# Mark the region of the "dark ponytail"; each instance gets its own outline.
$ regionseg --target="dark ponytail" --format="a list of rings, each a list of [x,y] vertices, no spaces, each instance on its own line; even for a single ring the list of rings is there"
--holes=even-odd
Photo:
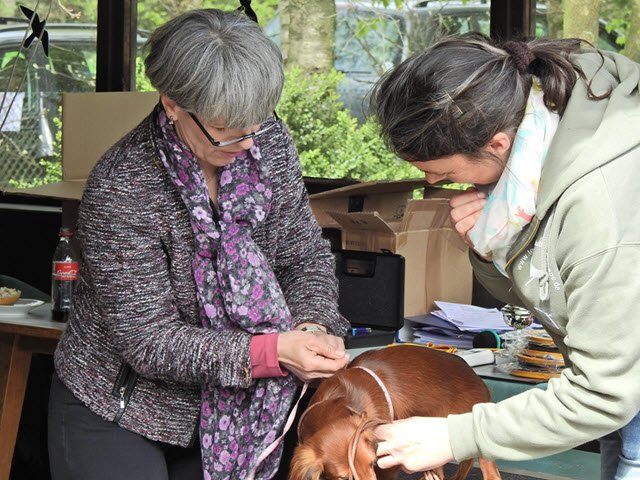
[[[497,132],[515,133],[522,119],[533,76],[538,77],[542,85],[545,103],[550,110],[563,114],[578,76],[584,78],[583,72],[570,62],[570,54],[580,49],[580,41],[575,39],[533,39],[528,41],[497,44],[484,35],[473,33],[445,38],[424,52],[409,58],[383,76],[374,87],[371,97],[371,110],[380,124],[383,137],[392,150],[408,160],[427,160],[457,154],[464,154],[478,158],[486,156],[482,149]]]
[[[580,49],[581,41],[577,39],[563,39],[559,40],[543,39],[534,39],[527,42],[520,42],[531,51],[534,58],[529,67],[529,73],[539,78],[544,94],[544,101],[547,108],[561,115],[565,109],[578,76],[584,76],[581,70],[570,61],[569,55]]]

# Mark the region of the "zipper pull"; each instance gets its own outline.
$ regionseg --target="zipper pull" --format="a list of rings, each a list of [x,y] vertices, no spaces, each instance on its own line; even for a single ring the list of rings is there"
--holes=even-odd
[[[547,301],[549,298],[549,283],[548,274],[545,272],[539,279],[539,299],[542,301]]]
[[[124,386],[119,389],[120,398],[119,403],[120,409],[124,409],[125,407],[125,392],[126,390]]]

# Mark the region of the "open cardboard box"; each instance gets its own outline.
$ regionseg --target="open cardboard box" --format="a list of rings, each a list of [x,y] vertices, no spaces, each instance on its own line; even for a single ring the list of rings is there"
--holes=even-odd
[[[62,161],[63,181],[25,189],[7,187],[2,190],[9,193],[68,200],[80,200],[89,173],[102,154],[111,146],[132,129],[150,113],[159,100],[158,92],[94,92],[90,93],[64,93],[62,101]]]
[[[433,310],[435,299],[458,303],[471,303],[473,278],[467,247],[453,230],[449,218],[449,201],[455,190],[425,187],[425,179],[411,180],[366,182],[320,193],[310,196],[311,206],[320,226],[326,229],[339,229],[341,233],[341,249],[378,252],[389,251],[405,257],[405,288],[404,317],[425,314]],[[424,189],[424,199],[413,199],[413,192],[417,189]]]

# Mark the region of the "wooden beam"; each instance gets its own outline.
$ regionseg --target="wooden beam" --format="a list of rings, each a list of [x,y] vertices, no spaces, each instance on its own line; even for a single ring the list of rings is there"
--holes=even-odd
[[[135,91],[135,74],[137,47],[137,0],[98,0],[97,43],[97,62],[96,91],[100,92],[117,91]]]
[[[518,38],[533,37],[535,34],[535,14],[536,0],[492,0],[490,8],[490,36],[494,39],[499,40],[520,39]]]

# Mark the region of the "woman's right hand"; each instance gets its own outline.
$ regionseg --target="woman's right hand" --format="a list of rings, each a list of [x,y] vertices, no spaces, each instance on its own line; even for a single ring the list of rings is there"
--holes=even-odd
[[[451,209],[450,214],[451,222],[455,231],[468,246],[473,249],[474,245],[470,240],[468,235],[470,231],[475,225],[486,203],[486,195],[475,188],[468,188],[465,192],[453,197],[450,201],[450,205]],[[491,258],[480,256],[487,261],[491,261]]]
[[[375,427],[374,434],[379,443],[377,447],[377,465],[383,469],[401,465],[404,471],[410,473],[433,470],[455,459],[451,450],[447,419],[435,417],[411,417]]]
[[[349,361],[349,356],[345,350],[343,338],[320,332],[316,333],[305,332],[300,330],[295,330],[282,333],[278,336],[277,348],[279,364],[304,382],[315,379],[331,377],[336,371],[346,367]]]

